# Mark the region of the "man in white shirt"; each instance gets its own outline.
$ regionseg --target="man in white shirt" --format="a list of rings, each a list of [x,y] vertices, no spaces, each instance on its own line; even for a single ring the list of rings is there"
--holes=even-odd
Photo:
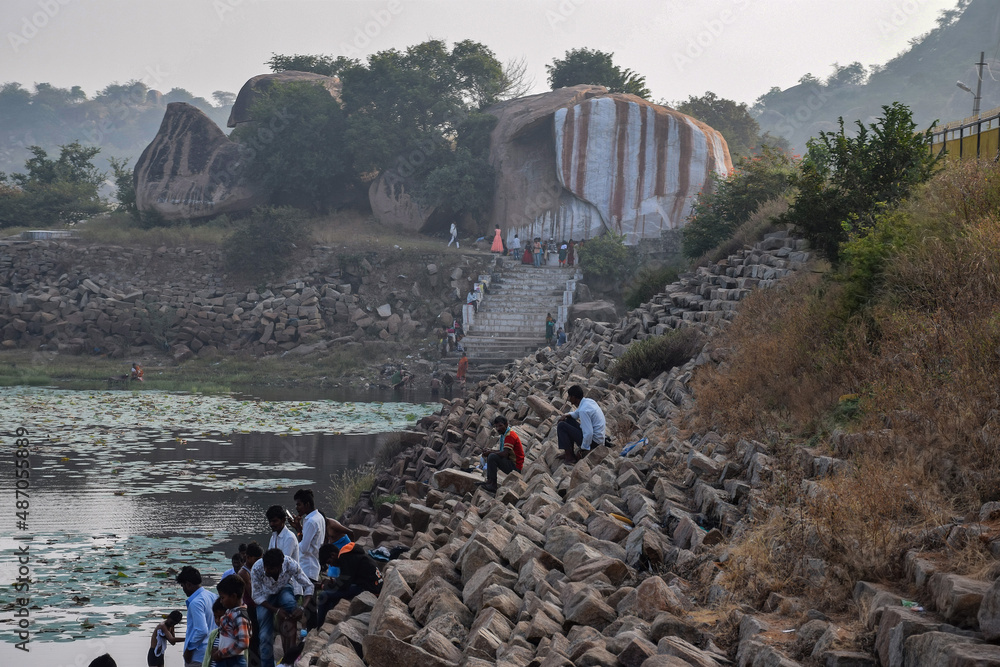
[[[263,554],[263,558],[254,563],[250,573],[252,597],[257,606],[259,630],[261,667],[275,667],[273,651],[275,624],[276,619],[281,633],[283,653],[290,655],[297,643],[297,621],[302,617],[303,611],[297,604],[293,589],[298,588],[311,596],[313,592],[313,585],[303,572],[298,563],[274,547]]]
[[[267,508],[266,517],[272,531],[268,544],[268,549],[278,548],[287,556],[299,563],[300,557],[299,543],[295,534],[286,525],[286,514],[284,508],[278,505]]]
[[[578,409],[562,416],[557,426],[558,447],[564,451],[562,458],[565,463],[575,464],[579,459],[575,451],[575,445],[579,445],[585,457],[592,447],[603,445],[606,438],[605,433],[606,421],[602,410],[593,399],[584,398],[584,389],[579,385],[572,385],[567,392],[569,401]]]
[[[451,237],[448,244],[448,248],[454,241],[456,248],[460,248],[460,245],[457,239],[458,229],[453,221],[450,226],[450,233]]]
[[[326,520],[320,512],[316,509],[312,489],[301,489],[294,494],[295,503],[302,529],[299,550],[300,555],[299,563],[305,575],[311,580],[314,585],[319,583],[320,571],[319,551],[325,540]],[[308,622],[309,627],[313,627],[316,619],[311,616]],[[316,608],[314,604],[309,606],[311,613]]]

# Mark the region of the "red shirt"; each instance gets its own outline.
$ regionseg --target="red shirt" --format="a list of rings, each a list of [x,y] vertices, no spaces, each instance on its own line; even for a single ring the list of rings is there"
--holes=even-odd
[[[514,431],[509,429],[504,439],[504,449],[510,449],[514,452],[516,470],[521,471],[524,463],[524,452],[522,444],[519,437]]]

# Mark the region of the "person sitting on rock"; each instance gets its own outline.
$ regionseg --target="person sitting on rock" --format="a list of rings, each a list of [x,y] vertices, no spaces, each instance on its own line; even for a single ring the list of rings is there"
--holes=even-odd
[[[605,444],[605,433],[606,421],[602,410],[593,399],[584,398],[584,389],[579,385],[573,385],[567,390],[568,399],[577,409],[562,416],[557,425],[558,447],[563,450],[562,460],[571,465],[580,460],[575,451],[575,445],[579,445],[585,457],[592,448]]]
[[[357,546],[355,542],[350,542],[340,547],[330,544],[322,545],[319,554],[320,562],[326,566],[329,578],[324,583],[318,601],[318,617],[320,626],[324,623],[328,612],[342,599],[350,600],[365,590],[379,596],[383,583],[382,574],[361,547]]]
[[[143,370],[140,364],[134,362],[132,366],[129,379],[133,381],[143,382]]]
[[[493,419],[492,425],[495,432],[500,435],[499,445],[497,449],[489,453],[486,459],[486,481],[482,485],[483,490],[492,493],[496,492],[498,488],[497,480],[498,470],[508,474],[514,470],[521,471],[524,463],[524,450],[519,436],[512,430],[506,417],[499,415]]]

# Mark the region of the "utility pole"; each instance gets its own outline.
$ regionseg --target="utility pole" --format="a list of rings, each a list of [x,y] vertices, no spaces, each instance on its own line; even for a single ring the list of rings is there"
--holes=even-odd
[[[981,90],[983,75],[983,68],[985,65],[984,57],[986,52],[981,52],[980,60],[977,64],[978,72],[978,76],[977,87],[974,101],[973,116],[978,116],[980,110]]]

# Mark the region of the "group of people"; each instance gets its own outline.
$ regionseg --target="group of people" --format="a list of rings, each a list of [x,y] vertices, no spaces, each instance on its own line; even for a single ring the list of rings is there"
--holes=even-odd
[[[324,623],[328,613],[340,600],[351,599],[365,591],[380,595],[383,583],[382,574],[363,549],[354,542],[351,530],[317,510],[312,489],[302,489],[293,494],[297,516],[277,504],[268,508],[265,515],[271,531],[266,551],[255,542],[243,545],[232,555],[232,568],[223,573],[214,593],[203,586],[200,570],[187,565],[175,576],[186,597],[187,619],[183,647],[184,667],[246,667],[250,664],[275,667],[274,644],[276,631],[281,637],[282,664],[292,664],[301,650],[299,624],[311,629]],[[567,399],[575,409],[562,415],[557,424],[557,440],[563,462],[572,465],[601,445],[610,445],[604,413],[596,401],[585,396],[585,389],[578,383],[567,388]],[[523,470],[525,446],[505,415],[496,415],[490,424],[498,438],[495,447],[482,450],[481,463],[486,479],[479,483],[484,491],[495,493],[498,489],[498,474]],[[175,630],[184,617],[181,611],[173,611],[152,631],[147,665],[163,667],[166,647],[179,641]],[[110,654],[95,659],[89,667],[117,667]],[[248,655],[254,655],[253,663],[248,663]]]
[[[546,242],[537,237],[527,243],[522,254],[520,248],[520,240],[516,234],[510,246],[510,253],[515,256],[520,253],[522,264],[531,265],[538,267],[549,265],[551,257],[558,256],[558,266],[574,266],[576,262],[576,252],[578,245],[574,240],[564,241],[559,245],[551,238]]]
[[[300,623],[306,630],[322,625],[327,613],[339,600],[352,598],[364,590],[379,595],[382,584],[382,574],[361,548],[356,548],[352,532],[336,520],[325,516],[316,508],[312,489],[302,489],[293,494],[297,515],[293,515],[279,505],[270,506],[264,515],[271,530],[266,550],[255,541],[243,546],[232,557],[232,568],[223,573],[214,593],[204,586],[201,572],[193,566],[184,566],[175,578],[186,596],[186,630],[183,639],[183,658],[185,667],[246,667],[250,664],[275,667],[274,647],[276,634],[281,637],[282,664],[292,664],[300,651]],[[147,665],[163,667],[166,647],[179,641],[174,629],[185,616],[178,610],[170,613],[152,632]]]

